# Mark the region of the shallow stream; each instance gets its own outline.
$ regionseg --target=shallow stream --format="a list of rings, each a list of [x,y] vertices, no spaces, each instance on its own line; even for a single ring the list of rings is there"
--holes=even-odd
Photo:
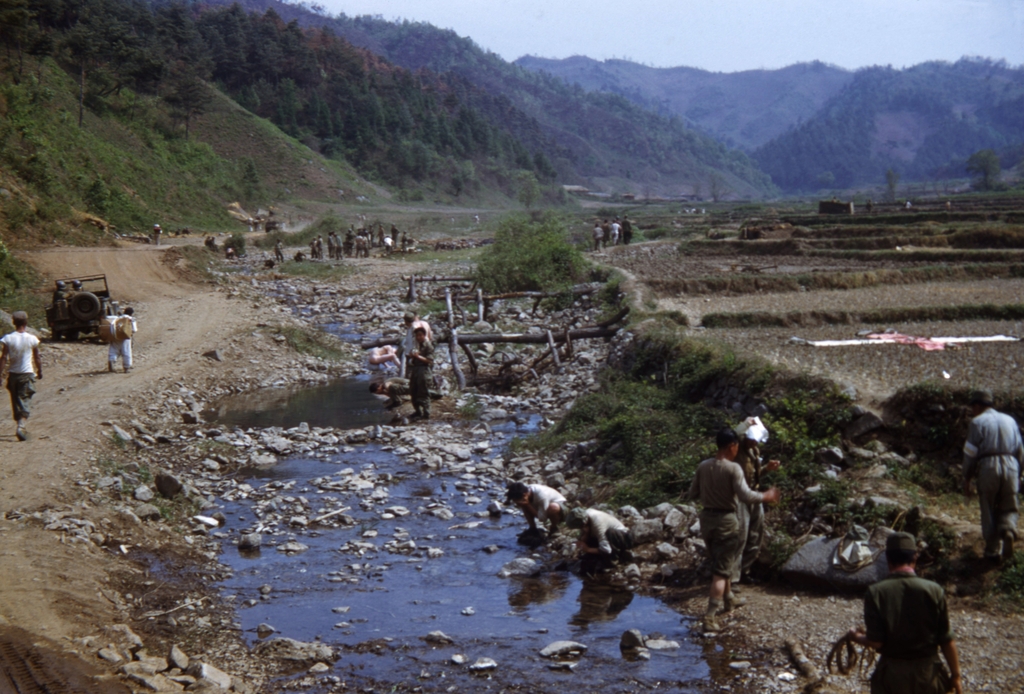
[[[343,682],[369,690],[382,684],[423,691],[484,691],[510,687],[518,691],[564,691],[571,687],[590,692],[644,691],[654,688],[693,692],[707,685],[709,669],[685,619],[658,600],[554,570],[533,578],[498,578],[501,566],[518,557],[532,557],[544,565],[545,549],[533,551],[515,542],[526,521],[519,515],[487,516],[487,503],[502,496],[502,481],[485,475],[430,473],[378,443],[344,448],[328,457],[288,457],[269,469],[243,471],[239,478],[258,491],[272,489],[283,510],[299,496],[330,509],[345,505],[356,524],[340,528],[296,528],[294,533],[265,534],[260,552],[244,554],[226,541],[222,561],[234,571],[221,588],[239,607],[239,617],[249,643],[257,640],[256,625],[268,623],[281,635],[304,641],[320,640],[341,650],[341,658],[319,681],[322,690]],[[218,405],[219,422],[244,426],[292,426],[306,420],[311,426],[366,427],[387,418],[377,399],[368,393],[365,376],[264,400],[250,396]],[[650,661],[624,659],[618,647],[623,631],[633,628],[680,643],[679,649],[652,652]],[[323,491],[324,478],[350,476],[369,468],[388,485],[356,492]],[[538,655],[541,648],[557,640],[579,641],[589,648],[571,669]],[[251,499],[226,504],[226,531],[237,534],[260,524]],[[520,425],[510,421],[491,429],[492,456],[514,436],[532,433],[541,417],[534,416]],[[467,667],[479,658],[493,658],[497,669],[473,675]],[[438,646],[422,640],[429,632],[440,630],[455,643]],[[293,539],[310,549],[291,555],[275,549]],[[448,519],[430,513],[441,505],[452,512]],[[467,657],[465,666],[451,663],[457,653]],[[409,513],[386,512],[396,506]]]

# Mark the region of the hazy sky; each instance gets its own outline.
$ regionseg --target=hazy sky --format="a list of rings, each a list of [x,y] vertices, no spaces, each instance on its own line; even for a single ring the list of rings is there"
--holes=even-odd
[[[623,58],[660,67],[687,66],[727,72],[760,68],[774,68],[815,59],[848,68],[876,65],[908,66],[929,60],[956,60],[966,55],[1004,59],[1012,65],[1024,65],[1024,0],[318,0],[330,12],[356,16],[366,14],[428,22],[442,28],[449,28],[510,61],[527,54],[556,58],[582,54],[596,59]]]

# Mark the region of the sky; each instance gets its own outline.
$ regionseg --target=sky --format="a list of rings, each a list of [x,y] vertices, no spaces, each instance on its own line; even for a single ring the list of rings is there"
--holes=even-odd
[[[775,68],[816,60],[850,69],[873,65],[889,65],[900,68],[931,60],[955,61],[966,56],[1002,59],[1014,66],[1024,65],[1024,0],[317,0],[330,14],[377,15],[389,20],[402,19],[427,22],[473,39],[478,45],[510,61],[527,54],[556,59],[581,54],[598,60],[621,58],[657,67],[688,66],[720,72]]]

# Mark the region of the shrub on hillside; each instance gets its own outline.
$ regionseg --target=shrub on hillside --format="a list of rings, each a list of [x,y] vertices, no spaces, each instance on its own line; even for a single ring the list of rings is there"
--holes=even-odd
[[[570,242],[568,229],[563,221],[552,215],[538,217],[517,216],[502,221],[495,235],[495,242],[486,248],[478,262],[477,281],[484,290],[491,293],[518,291],[558,291],[564,289],[583,278],[587,264],[581,252]]]
[[[246,241],[245,236],[239,232],[234,232],[231,236],[224,244],[224,249],[233,248],[237,257],[245,256]]]

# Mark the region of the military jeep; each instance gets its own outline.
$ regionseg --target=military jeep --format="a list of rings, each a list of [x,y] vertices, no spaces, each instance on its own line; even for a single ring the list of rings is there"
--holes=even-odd
[[[47,321],[51,331],[52,339],[74,341],[84,334],[98,334],[98,330],[106,317],[118,315],[119,309],[118,301],[111,300],[105,274],[68,278],[55,281],[54,303],[46,308]],[[80,290],[66,289],[61,299],[55,282],[63,282],[69,287],[76,281],[81,282],[82,286]]]

